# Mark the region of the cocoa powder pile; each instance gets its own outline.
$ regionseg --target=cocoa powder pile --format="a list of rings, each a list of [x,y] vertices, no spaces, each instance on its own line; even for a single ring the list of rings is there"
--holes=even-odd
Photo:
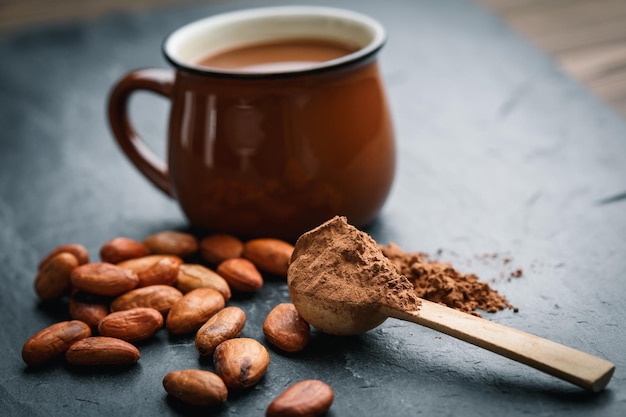
[[[507,308],[518,310],[485,282],[481,282],[475,274],[463,274],[447,263],[429,260],[425,254],[404,252],[396,245],[380,246],[367,234],[348,224],[345,217],[335,217],[322,225],[302,235],[295,245],[289,275],[289,285],[297,288],[298,293],[311,295],[334,301],[377,304],[384,304],[406,311],[419,310],[420,297],[480,317],[478,310],[494,312]]]
[[[474,311],[478,309],[490,312],[495,312],[508,308],[517,312],[517,308],[510,304],[506,298],[490,287],[488,283],[481,282],[475,274],[464,274],[453,268],[451,264],[428,260],[426,255],[422,253],[408,253],[403,251],[396,245],[392,243],[381,249],[384,255],[392,261],[399,273],[407,277],[414,287],[416,296],[435,302],[444,304],[452,308],[481,317],[481,313]]]
[[[334,301],[363,304],[384,304],[406,311],[414,311],[419,309],[420,302],[415,293],[413,286],[406,277],[398,273],[395,266],[382,252],[375,241],[369,236],[347,223],[345,217],[336,217],[301,236],[296,243],[292,256],[288,274],[289,286],[296,289],[297,293]]]

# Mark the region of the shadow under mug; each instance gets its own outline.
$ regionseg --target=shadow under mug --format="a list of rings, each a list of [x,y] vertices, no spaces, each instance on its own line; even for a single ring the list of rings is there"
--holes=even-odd
[[[128,158],[153,184],[177,201],[192,225],[208,232],[232,233],[243,238],[274,237],[294,241],[300,235],[335,215],[344,215],[356,227],[364,227],[378,215],[391,188],[395,169],[395,148],[391,118],[376,57],[385,40],[385,30],[374,20],[356,12],[326,7],[284,6],[235,11],[206,18],[181,27],[166,38],[162,47],[164,56],[175,69],[142,69],[130,72],[116,83],[109,97],[109,123],[115,138]],[[243,45],[282,39],[318,39],[356,46],[355,52],[295,71],[251,72],[204,67],[196,63],[209,53]],[[148,90],[171,100],[169,119],[167,163],[159,159],[135,131],[127,115],[130,95],[139,90]]]

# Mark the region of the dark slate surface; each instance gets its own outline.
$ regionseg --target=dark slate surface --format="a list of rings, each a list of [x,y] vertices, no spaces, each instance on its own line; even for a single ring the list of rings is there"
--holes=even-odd
[[[395,241],[406,250],[438,251],[462,270],[477,272],[521,309],[518,314],[506,311],[485,317],[614,361],[618,370],[605,392],[593,395],[532,369],[411,324],[390,320],[379,328],[359,337],[339,338],[316,334],[305,353],[287,356],[271,349],[270,371],[256,387],[234,395],[213,415],[261,416],[270,401],[291,383],[304,378],[319,378],[331,384],[337,396],[329,416],[446,415],[590,415],[619,416],[626,410],[624,302],[626,295],[626,126],[625,121],[560,72],[552,61],[507,28],[503,22],[468,1],[368,1],[342,0],[330,3],[371,14],[389,28],[389,42],[380,57],[396,124],[399,155],[398,178],[386,207],[370,231],[379,242]],[[102,243],[121,234],[138,239],[158,230],[187,227],[179,210],[135,171],[114,144],[105,121],[105,100],[109,87],[126,71],[143,66],[165,66],[159,50],[162,38],[179,25],[216,12],[267,3],[261,2],[233,2],[162,10],[146,14],[116,14],[94,21],[29,29],[0,37],[0,274],[2,286],[0,293],[0,415],[56,416],[77,415],[187,415],[196,413],[168,399],[160,383],[164,374],[173,369],[192,368],[212,369],[212,364],[198,359],[191,338],[171,338],[163,330],[156,339],[141,345],[141,363],[127,371],[77,371],[59,362],[39,370],[26,369],[20,358],[21,345],[37,330],[67,317],[64,305],[39,305],[32,283],[38,260],[53,247],[66,242],[83,242],[95,257]],[[231,304],[243,306],[250,318],[243,335],[263,340],[261,325],[266,314],[276,303],[289,300],[285,283],[272,279],[254,298],[236,298]],[[168,105],[161,99],[140,95],[133,102],[133,115],[143,135],[162,153]],[[517,266],[525,270],[522,278],[509,280],[505,277]],[[479,256],[492,253],[499,257],[485,261]],[[513,257],[510,265],[500,263],[505,256]]]

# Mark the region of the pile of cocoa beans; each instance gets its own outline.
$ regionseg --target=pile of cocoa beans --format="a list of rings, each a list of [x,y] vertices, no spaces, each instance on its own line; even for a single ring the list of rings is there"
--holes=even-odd
[[[167,393],[178,400],[196,406],[213,406],[227,401],[229,390],[241,390],[254,386],[266,373],[270,360],[269,352],[261,342],[251,338],[240,337],[246,322],[246,313],[239,307],[227,305],[233,292],[256,292],[264,285],[263,273],[286,277],[293,248],[288,242],[271,238],[254,239],[245,242],[232,235],[216,234],[199,239],[188,233],[168,230],[150,235],[140,242],[126,237],[118,237],[101,245],[98,262],[92,262],[85,246],[75,243],[58,246],[40,261],[34,285],[35,291],[41,300],[51,300],[69,297],[68,310],[72,320],[56,323],[36,333],[23,345],[22,358],[29,367],[41,366],[60,356],[74,366],[114,366],[122,370],[139,361],[141,354],[135,343],[152,337],[162,328],[175,335],[195,334],[195,346],[199,356],[212,357],[215,372],[198,369],[173,370],[164,376],[163,385]],[[330,408],[334,397],[332,389],[320,380],[302,380],[290,386],[267,407],[266,416],[311,416],[323,414]],[[310,327],[291,303],[282,303],[273,308],[264,321],[263,330],[266,341],[284,352],[297,352],[306,348],[310,335]],[[187,263],[188,258],[199,256],[203,263]]]

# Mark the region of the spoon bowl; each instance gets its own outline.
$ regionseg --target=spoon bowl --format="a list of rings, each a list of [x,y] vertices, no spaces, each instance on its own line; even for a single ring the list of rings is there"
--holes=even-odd
[[[380,325],[386,320],[388,316],[380,311],[379,306],[375,304],[329,300],[312,295],[298,293],[290,288],[290,293],[292,301],[301,316],[310,324],[322,332],[329,334],[342,336],[355,335],[366,332]]]

